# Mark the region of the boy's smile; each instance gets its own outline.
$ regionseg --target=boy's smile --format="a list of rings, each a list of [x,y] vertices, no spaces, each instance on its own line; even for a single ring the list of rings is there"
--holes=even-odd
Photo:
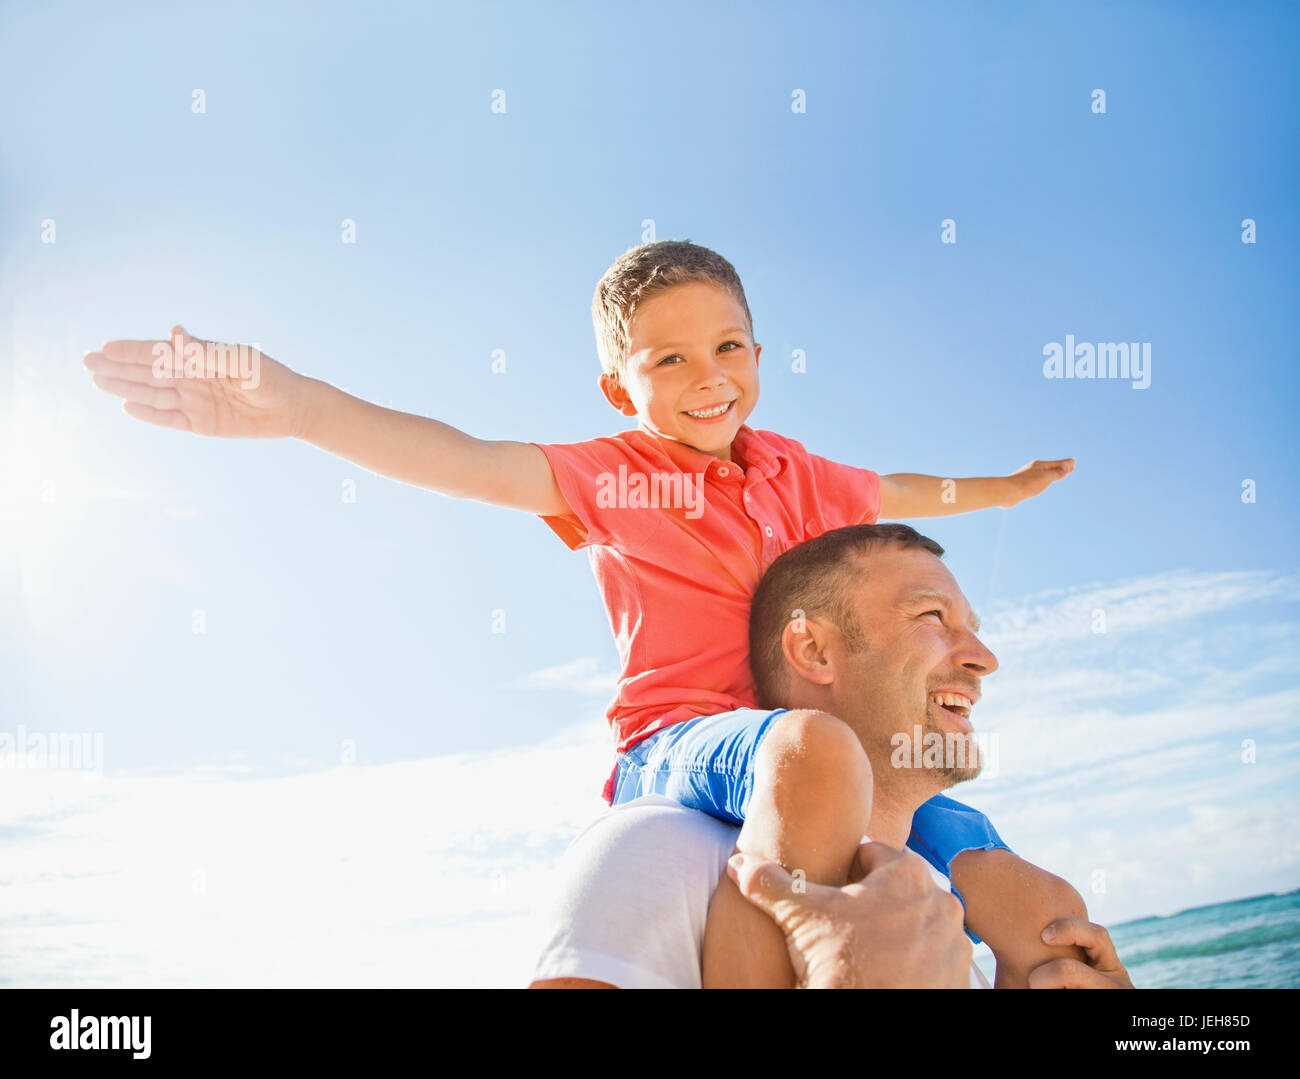
[[[624,415],[637,415],[641,428],[722,459],[731,461],[731,446],[737,432],[756,406],[759,386],[757,365],[762,346],[753,344],[742,308],[726,289],[707,282],[688,282],[655,294],[639,306],[631,322],[629,355],[621,380],[602,374],[599,385],[609,402]]]

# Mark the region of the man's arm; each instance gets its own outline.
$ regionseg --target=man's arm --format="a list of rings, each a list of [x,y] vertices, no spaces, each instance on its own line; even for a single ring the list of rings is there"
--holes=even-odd
[[[1009,476],[954,479],[907,473],[880,476],[881,498],[880,518],[890,520],[943,516],[975,511],[996,506],[1009,508],[1039,493],[1074,470],[1074,458],[1051,461],[1034,460]]]
[[[1057,959],[1083,961],[1085,951],[1064,939],[1060,945],[1049,945],[1042,939],[1042,927],[1057,920],[1080,919],[1087,923],[1087,912],[1082,897],[1069,883],[1004,849],[966,851],[954,857],[951,868],[953,885],[966,901],[966,924],[990,946],[997,960],[994,988],[1028,988],[1031,970]]]

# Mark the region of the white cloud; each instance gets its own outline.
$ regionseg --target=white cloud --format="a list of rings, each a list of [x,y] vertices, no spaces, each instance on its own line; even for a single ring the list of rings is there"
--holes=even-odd
[[[1035,648],[1098,636],[1093,629],[1093,612],[1104,611],[1107,634],[1130,634],[1167,626],[1261,600],[1292,603],[1300,599],[1300,575],[1270,571],[1244,571],[1213,573],[1178,571],[1111,584],[1099,584],[1046,592],[995,608],[985,619],[983,638],[995,651]]]
[[[8,772],[0,789],[0,830],[8,838],[0,920],[0,968],[11,985],[415,986],[525,985],[535,953],[532,920],[550,885],[550,870],[571,837],[600,809],[599,788],[611,762],[609,740],[598,720],[539,745],[525,749],[351,768],[273,779],[180,775],[166,777],[106,776],[98,780],[73,772]]]
[[[541,669],[530,673],[521,684],[529,688],[566,689],[581,693],[608,695],[614,692],[618,679],[618,671],[599,671],[600,661],[594,657],[584,657],[565,664]]]

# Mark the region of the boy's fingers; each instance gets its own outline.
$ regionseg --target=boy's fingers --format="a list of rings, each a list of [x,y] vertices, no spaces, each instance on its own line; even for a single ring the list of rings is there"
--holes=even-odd
[[[124,402],[123,409],[128,415],[154,425],[187,431],[191,430],[190,424],[182,413],[172,410],[162,410],[128,400]]]
[[[148,366],[118,362],[110,359],[98,352],[89,352],[83,359],[83,366],[95,374],[158,387],[165,387],[172,380],[159,378],[154,372],[152,365]]]
[[[193,337],[178,324],[172,328],[169,338],[165,341],[153,340],[137,340],[125,339],[104,341],[98,351],[110,359],[124,363],[135,364],[145,363],[152,365],[155,359],[154,349],[161,344],[172,346],[178,337],[182,338],[182,348],[186,342],[200,340]]]
[[[154,349],[158,344],[169,344],[171,342],[127,340],[113,340],[103,342],[98,351],[111,360],[129,364],[147,364],[151,366],[155,360]]]
[[[159,410],[175,409],[180,403],[180,397],[175,389],[157,387],[130,380],[116,378],[97,374],[93,379],[94,384],[107,392],[138,404],[146,405]]]

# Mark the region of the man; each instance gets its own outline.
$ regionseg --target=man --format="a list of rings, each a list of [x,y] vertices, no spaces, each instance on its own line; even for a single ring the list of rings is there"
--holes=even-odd
[[[796,866],[746,865],[743,856],[723,875],[738,835],[735,827],[652,797],[609,811],[578,837],[561,867],[561,887],[534,986],[602,985],[677,987],[699,986],[700,947],[710,904],[753,903],[777,921],[803,984],[956,986],[981,982],[970,970],[970,948],[960,934],[961,904],[939,889],[948,883],[911,853],[900,855],[918,808],[945,788],[979,773],[981,763],[966,709],[944,693],[978,702],[980,679],[997,668],[996,658],[977,640],[976,621],[934,542],[901,525],[861,525],[832,531],[789,550],[772,564],[755,594],[751,614],[751,660],[762,699],[836,716],[855,732],[871,764],[873,790],[868,832],[872,840],[858,855],[860,881],[836,890],[805,884]],[[952,879],[966,901],[968,927],[988,940],[998,959],[997,985],[1082,984],[1085,974],[1115,985],[1130,984],[1102,928],[1088,924],[1082,900],[1067,883],[988,843],[975,843],[951,862]],[[945,751],[925,767],[910,767],[915,755],[895,751],[919,732],[928,747],[936,737]],[[1059,922],[1060,934],[1050,941],[1038,934],[1048,921]]]

